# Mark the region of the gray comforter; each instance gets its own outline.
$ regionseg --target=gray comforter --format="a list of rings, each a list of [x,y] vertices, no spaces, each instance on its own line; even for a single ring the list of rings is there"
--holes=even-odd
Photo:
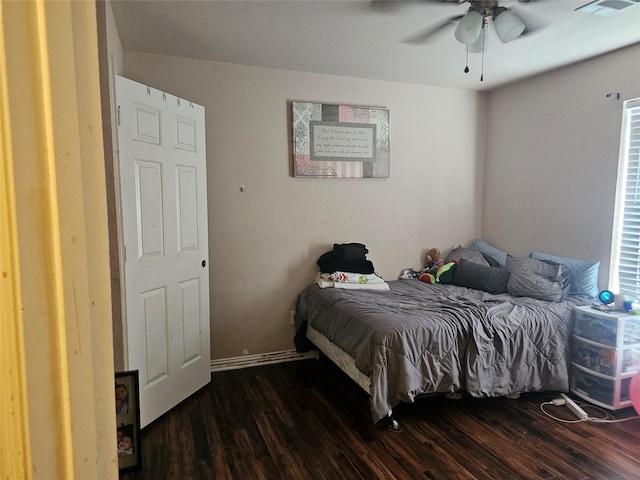
[[[309,287],[300,294],[297,307],[297,319],[310,325],[354,358],[356,367],[370,378],[371,409],[374,423],[382,418],[401,401],[411,402],[419,394],[465,390],[474,397],[498,396],[531,391],[568,391],[569,344],[573,306],[588,303],[580,297],[570,297],[568,301],[550,302],[505,294],[497,295],[453,285],[429,284],[414,280],[389,281],[390,291],[372,291]]]

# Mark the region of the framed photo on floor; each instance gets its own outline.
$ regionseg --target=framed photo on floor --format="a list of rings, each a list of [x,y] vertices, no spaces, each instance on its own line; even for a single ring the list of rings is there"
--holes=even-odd
[[[142,450],[140,428],[139,389],[139,379],[138,370],[122,372],[115,372],[115,385],[114,389],[117,427],[117,440],[118,462],[120,473],[141,469]]]

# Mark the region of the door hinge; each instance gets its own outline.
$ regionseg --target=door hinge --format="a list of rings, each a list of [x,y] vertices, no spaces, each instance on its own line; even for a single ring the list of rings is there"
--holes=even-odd
[[[119,104],[117,107],[117,125],[120,126],[121,126],[121,109]]]

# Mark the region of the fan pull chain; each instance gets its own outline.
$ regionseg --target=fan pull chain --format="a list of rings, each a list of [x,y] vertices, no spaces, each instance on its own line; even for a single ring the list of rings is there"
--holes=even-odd
[[[469,46],[470,45],[466,44],[466,54],[465,67],[464,71],[465,73],[469,73],[468,60],[469,50]]]
[[[481,67],[481,73],[480,80],[482,83],[483,79],[484,64],[485,46],[485,28],[483,28],[482,33],[482,48]]]

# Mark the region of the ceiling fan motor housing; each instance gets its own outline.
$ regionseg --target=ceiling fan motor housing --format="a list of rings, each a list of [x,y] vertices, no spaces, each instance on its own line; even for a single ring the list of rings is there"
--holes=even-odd
[[[519,37],[525,31],[525,26],[521,19],[513,12],[505,7],[500,6],[497,0],[468,0],[471,5],[468,12],[462,18],[459,22],[454,35],[459,42],[469,45],[474,44],[479,38],[483,28],[487,26],[486,17],[492,17],[496,31],[502,43],[507,43]]]

